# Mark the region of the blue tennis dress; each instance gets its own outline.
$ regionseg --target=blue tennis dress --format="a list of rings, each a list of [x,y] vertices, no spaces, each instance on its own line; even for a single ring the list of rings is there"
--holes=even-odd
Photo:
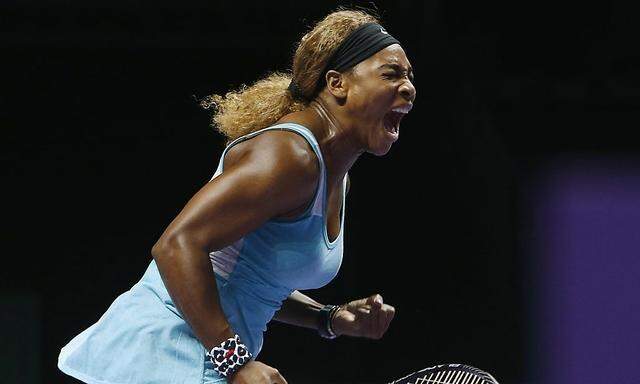
[[[320,178],[313,200],[303,214],[292,220],[270,220],[232,245],[209,254],[211,260],[223,311],[233,329],[241,338],[255,357],[260,353],[267,324],[286,298],[296,289],[313,289],[323,287],[336,276],[342,262],[346,179],[343,180],[343,195],[340,233],[334,241],[330,241],[327,231],[327,180],[326,169],[320,148],[314,136],[306,127],[291,122],[272,126],[241,137],[230,143],[224,150],[212,180],[223,172],[223,159],[228,150],[236,144],[270,130],[292,131],[304,137],[317,155],[320,167]],[[58,368],[71,376],[90,384],[138,384],[143,383],[172,384],[221,383],[227,382],[215,373],[206,358],[206,350],[195,336],[172,301],[163,283],[154,260],[152,260],[142,278],[129,290],[119,296],[97,322],[72,339],[59,353]]]

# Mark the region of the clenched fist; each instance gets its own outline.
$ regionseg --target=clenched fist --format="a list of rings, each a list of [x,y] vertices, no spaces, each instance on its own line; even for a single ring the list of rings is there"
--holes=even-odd
[[[339,310],[335,313],[332,319],[332,328],[337,335],[346,335],[358,337],[363,337],[375,339],[380,339],[387,330],[395,314],[395,308],[383,302],[382,296],[377,293],[367,298],[352,301],[341,306]]]

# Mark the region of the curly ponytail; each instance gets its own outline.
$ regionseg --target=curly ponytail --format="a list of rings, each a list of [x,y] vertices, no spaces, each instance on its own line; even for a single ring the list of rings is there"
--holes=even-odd
[[[270,126],[287,114],[302,110],[317,96],[316,85],[331,55],[344,39],[354,30],[364,23],[379,22],[375,17],[361,10],[339,10],[328,15],[303,36],[299,43],[293,58],[292,75],[276,72],[248,87],[243,85],[237,90],[228,92],[225,96],[213,95],[205,97],[199,104],[206,109],[213,109],[212,125],[230,141],[254,131]],[[288,87],[292,79],[302,98],[294,99]]]

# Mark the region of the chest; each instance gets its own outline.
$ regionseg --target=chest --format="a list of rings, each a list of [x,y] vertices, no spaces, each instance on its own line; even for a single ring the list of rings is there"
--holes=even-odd
[[[328,247],[324,231],[324,217],[317,215],[313,215],[303,220],[295,222],[270,222],[248,235],[244,239],[240,257],[241,261],[236,269],[251,271],[251,279],[255,279],[256,275],[261,275],[266,280],[294,289],[314,289],[323,286],[333,279],[337,273],[341,264],[343,251],[343,243],[339,238]],[[244,268],[245,264],[251,268]]]
[[[333,188],[327,199],[327,233],[330,241],[333,242],[338,236],[340,232],[341,228],[341,214],[343,199],[343,188]]]

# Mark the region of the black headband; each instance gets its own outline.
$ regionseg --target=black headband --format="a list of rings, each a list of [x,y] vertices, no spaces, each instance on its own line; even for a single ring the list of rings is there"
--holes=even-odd
[[[352,67],[365,60],[379,51],[393,44],[400,44],[400,42],[389,34],[386,31],[382,26],[376,23],[367,23],[362,25],[349,34],[333,53],[329,59],[317,82],[314,94],[317,94],[324,85],[325,80],[324,75],[328,70],[335,70],[341,72]],[[289,86],[289,89],[295,99],[304,99],[304,96],[293,80]]]
[[[359,27],[355,30],[343,41],[330,58],[322,74],[331,69],[341,72],[358,64],[388,46],[394,44],[400,44],[400,42],[386,32],[384,28],[378,24],[374,23],[368,23]]]

